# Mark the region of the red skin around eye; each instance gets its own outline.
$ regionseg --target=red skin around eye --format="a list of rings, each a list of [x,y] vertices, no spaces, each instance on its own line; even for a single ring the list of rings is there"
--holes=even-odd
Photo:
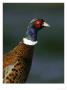
[[[42,26],[42,22],[43,24],[42,20],[38,20],[34,22],[34,23],[35,28],[41,28]]]

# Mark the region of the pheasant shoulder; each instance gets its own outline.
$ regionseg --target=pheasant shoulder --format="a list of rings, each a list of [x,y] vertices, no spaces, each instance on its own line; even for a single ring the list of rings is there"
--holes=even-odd
[[[4,61],[4,73],[3,74],[4,78],[3,82],[6,83],[21,83],[26,81],[30,68],[32,60],[33,48],[33,47],[23,44],[20,43],[19,45],[14,48],[11,52],[6,55],[5,54]]]

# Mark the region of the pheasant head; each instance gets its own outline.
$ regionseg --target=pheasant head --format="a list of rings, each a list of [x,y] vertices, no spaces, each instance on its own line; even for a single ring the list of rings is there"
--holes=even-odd
[[[29,42],[29,40],[32,41],[35,44],[37,43],[37,34],[41,29],[45,27],[49,27],[50,25],[44,21],[43,19],[32,19],[29,24],[27,28],[27,31],[26,31],[25,37],[23,41],[25,41],[25,44],[27,44],[28,43],[29,44],[28,42]],[[30,43],[31,44],[31,42]],[[27,43],[26,42],[27,42]]]

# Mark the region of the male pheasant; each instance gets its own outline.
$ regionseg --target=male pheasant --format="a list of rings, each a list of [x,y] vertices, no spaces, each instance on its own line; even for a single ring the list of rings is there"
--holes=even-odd
[[[42,19],[35,19],[31,20],[28,26],[25,36],[21,42],[19,42],[19,44],[12,50],[6,54],[4,55],[3,60],[3,83],[25,83],[25,82],[27,79],[30,69],[31,66],[33,53],[34,47],[37,43],[37,35],[38,31],[44,27],[49,27],[49,24],[43,21],[45,20]]]

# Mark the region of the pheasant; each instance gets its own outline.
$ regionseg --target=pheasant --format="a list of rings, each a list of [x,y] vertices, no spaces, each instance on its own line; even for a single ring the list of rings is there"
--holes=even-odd
[[[27,28],[27,30],[25,36],[14,49],[7,53],[3,56],[3,83],[25,83],[27,79],[31,66],[33,54],[34,47],[37,43],[38,42],[37,39],[37,33],[44,27],[49,27],[49,24],[47,23],[42,19],[34,19],[32,20],[31,20]]]

